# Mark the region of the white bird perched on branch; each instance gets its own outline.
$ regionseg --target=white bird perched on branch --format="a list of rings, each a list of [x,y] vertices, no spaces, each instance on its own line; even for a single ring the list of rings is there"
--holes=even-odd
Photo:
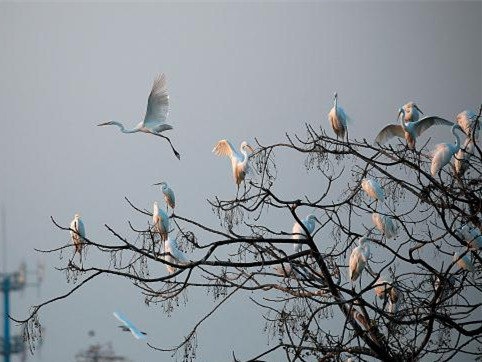
[[[474,250],[478,250],[482,248],[482,236],[479,231],[475,228],[473,228],[466,224],[458,230],[455,231],[456,235],[468,243],[469,249]]]
[[[423,116],[423,113],[416,103],[414,102],[409,102],[402,106],[402,107],[405,112],[404,118],[405,122],[417,122],[419,119],[421,113]]]
[[[171,207],[173,210],[175,207],[175,195],[172,189],[168,186],[167,182],[163,181],[155,184],[153,185],[161,185],[161,190],[164,196],[165,201],[168,207]]]
[[[321,223],[314,214],[310,214],[302,220],[301,220],[303,224],[308,231],[311,236],[315,228],[315,222],[318,222],[321,226]],[[299,223],[295,222],[292,229],[292,234],[293,234],[292,238],[296,240],[302,239],[306,239],[307,237],[306,233],[302,227]],[[302,251],[302,245],[304,244],[298,243],[294,243],[293,246],[295,252],[297,253]]]
[[[244,181],[246,174],[250,172],[249,159],[247,150],[254,152],[253,148],[245,141],[242,142],[240,146],[240,152],[237,151],[233,145],[229,141],[224,139],[219,141],[215,146],[212,152],[219,156],[227,156],[230,158],[232,166],[234,180],[239,190],[239,186],[242,181]]]
[[[394,222],[390,216],[386,215],[382,215],[376,212],[372,212],[372,220],[376,228],[388,239],[395,237],[397,233],[397,229]]]
[[[388,278],[384,277],[385,276],[380,276],[375,283],[374,292],[377,297],[381,299],[385,298],[387,294],[390,290],[391,288],[391,284]]]
[[[460,138],[455,132],[456,129],[462,130],[458,124],[454,124],[451,130],[456,140],[455,144],[445,143],[438,144],[432,154],[431,171],[431,175],[434,176],[446,165],[450,162],[451,159],[460,148]]]
[[[462,146],[455,155],[454,166],[455,173],[459,176],[461,176],[466,172],[470,165],[470,159],[474,153],[474,143],[471,138],[467,137],[464,142]]]
[[[120,326],[119,327],[124,331],[132,332],[130,333],[137,339],[146,339],[146,335],[148,335],[144,332],[141,332],[138,328],[123,315],[120,312],[116,311],[112,314],[124,325]]]
[[[384,202],[384,191],[376,180],[370,178],[366,178],[362,180],[361,184],[362,188],[366,193],[369,196],[381,202]]]
[[[351,122],[351,119],[346,113],[342,107],[338,106],[337,97],[338,99],[337,91],[334,94],[334,104],[332,108],[328,114],[328,116],[331,126],[337,137],[342,138],[344,137],[347,129],[347,124]]]
[[[158,206],[157,200],[153,205],[153,222],[154,228],[159,234],[162,241],[163,241],[167,240],[169,231],[169,218],[167,214],[161,209]]]
[[[154,82],[148,100],[147,108],[144,120],[140,122],[132,129],[126,129],[122,123],[114,121],[109,121],[99,124],[98,126],[114,125],[119,127],[122,133],[131,133],[142,132],[152,134],[166,139],[169,143],[176,157],[180,160],[180,155],[173,146],[169,138],[161,134],[164,131],[172,129],[173,127],[166,123],[169,111],[169,97],[167,89],[166,77],[164,73],[160,73]]]
[[[364,269],[370,257],[369,240],[367,237],[361,237],[359,240],[359,245],[353,249],[350,257],[349,266],[349,275],[352,282],[356,281],[359,277]]]
[[[462,258],[458,252],[454,252],[453,259],[456,263],[459,268],[464,269],[468,271],[473,272],[475,269],[473,264],[470,260],[469,256],[466,254]]]
[[[388,125],[379,132],[375,140],[375,144],[383,144],[394,137],[405,138],[407,144],[410,149],[414,149],[415,147],[417,137],[421,135],[427,129],[434,125],[441,125],[452,126],[454,123],[436,116],[425,117],[415,122],[405,122],[405,112],[403,108],[399,108],[399,113],[400,125]]]
[[[480,126],[480,122],[481,121],[477,122],[477,115],[473,111],[469,110],[465,110],[457,115],[456,120],[457,124],[460,126],[467,137],[472,138],[472,134],[473,132],[473,137],[476,141],[478,139],[481,125]]]
[[[166,253],[165,260],[170,263],[179,265],[188,263],[190,261],[186,257],[183,252],[179,250],[177,242],[174,238],[168,237],[165,244],[165,248],[164,252]],[[166,264],[166,267],[169,273],[173,273],[178,269],[174,267]]]
[[[70,224],[70,231],[71,239],[75,248],[74,257],[76,253],[80,253],[79,254],[82,259],[82,252],[83,244],[85,241],[85,236],[86,236],[84,224],[80,217],[80,214],[76,213],[74,216],[74,218]]]

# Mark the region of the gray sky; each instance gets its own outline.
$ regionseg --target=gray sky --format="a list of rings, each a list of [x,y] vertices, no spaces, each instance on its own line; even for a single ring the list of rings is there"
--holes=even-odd
[[[399,105],[414,99],[426,114],[452,118],[465,108],[477,109],[482,100],[481,39],[482,10],[480,2],[426,3],[343,3],[161,4],[0,4],[0,117],[2,124],[0,147],[1,180],[0,199],[7,209],[8,267],[12,271],[23,259],[34,265],[39,256],[32,249],[57,247],[68,240],[68,235],[55,228],[49,220],[50,214],[66,226],[76,211],[82,214],[89,238],[105,242],[114,241],[102,226],[105,222],[131,238],[126,221],[145,226],[146,219],[134,214],[124,201],[124,195],[147,209],[162,195],[151,184],[165,178],[178,194],[177,213],[215,226],[219,225],[205,199],[217,195],[230,198],[235,192],[228,160],[215,157],[211,152],[216,141],[226,137],[236,144],[256,137],[264,143],[280,141],[286,132],[304,134],[303,122],[328,127],[327,114],[332,105],[333,92],[338,90],[340,103],[354,119],[349,135],[372,140],[382,126],[395,119]],[[44,348],[30,361],[70,361],[79,350],[96,341],[112,341],[116,351],[137,361],[168,360],[168,355],[160,355],[117,329],[111,310],[120,309],[146,331],[154,344],[168,346],[180,341],[190,326],[208,311],[211,301],[204,293],[190,293],[190,306],[178,308],[170,319],[157,307],[146,308],[141,295],[127,282],[104,277],[78,292],[74,297],[45,308],[40,316],[46,330]],[[199,330],[199,361],[229,360],[233,348],[240,357],[248,358],[265,348],[267,340],[255,310],[240,298],[221,308],[220,313]],[[171,98],[172,140],[183,156],[179,163],[163,140],[147,135],[121,135],[116,128],[96,128],[96,124],[112,118],[133,127],[143,116],[152,80],[159,71],[166,72]],[[55,256],[46,256],[47,276],[40,298],[33,289],[12,297],[13,315],[25,316],[30,305],[72,287],[53,268],[66,262]],[[315,193],[322,187],[312,178],[298,176],[303,166],[294,156],[280,154],[279,191],[288,196]],[[433,131],[433,138],[451,139],[447,129]],[[292,227],[287,214],[277,221],[280,227]],[[91,328],[98,333],[93,340],[86,335]]]

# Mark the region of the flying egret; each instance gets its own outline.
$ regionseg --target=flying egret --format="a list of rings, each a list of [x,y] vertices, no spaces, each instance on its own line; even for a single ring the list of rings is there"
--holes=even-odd
[[[376,212],[372,212],[372,220],[376,228],[388,239],[395,237],[397,233],[397,229],[394,222],[390,216],[386,215],[382,215]]]
[[[165,248],[164,252],[166,253],[165,260],[173,264],[185,264],[189,262],[189,261],[181,250],[179,250],[177,242],[174,238],[168,237],[165,243]],[[166,267],[169,273],[173,273],[178,269],[174,267],[166,264]]]
[[[350,257],[349,266],[349,275],[352,282],[356,281],[359,277],[364,269],[367,262],[370,257],[369,240],[367,237],[361,237],[359,240],[359,245],[353,249]]]
[[[164,196],[165,201],[168,207],[171,207],[173,210],[175,207],[175,195],[172,189],[168,186],[167,182],[163,181],[155,184],[153,185],[161,185],[161,190]]]
[[[384,202],[384,194],[383,190],[379,184],[375,179],[367,178],[366,178],[362,180],[361,184],[362,188],[366,193],[369,196],[381,202]]]
[[[140,122],[132,129],[125,129],[124,125],[119,122],[113,121],[109,121],[99,124],[98,126],[114,125],[119,127],[121,132],[126,133],[131,133],[142,132],[152,134],[166,139],[169,143],[176,157],[180,160],[180,155],[173,146],[171,141],[168,137],[161,134],[163,132],[167,130],[173,129],[173,127],[166,123],[169,111],[169,97],[167,89],[166,77],[164,73],[160,73],[154,81],[148,100],[147,108],[144,120]]]
[[[478,250],[482,249],[482,236],[478,231],[476,228],[473,228],[466,224],[458,230],[455,231],[456,235],[468,243],[469,248],[472,250]]]
[[[445,143],[438,144],[432,154],[431,171],[431,175],[434,176],[446,165],[449,163],[451,159],[460,148],[460,140],[459,136],[455,132],[456,129],[462,130],[458,124],[454,124],[451,130],[456,140],[455,144]]]
[[[374,292],[377,297],[381,299],[385,298],[387,294],[390,290],[391,289],[391,285],[388,279],[383,276],[380,276],[375,283]]]
[[[225,139],[219,141],[214,148],[212,152],[219,156],[227,156],[230,158],[232,166],[234,180],[239,189],[240,183],[244,180],[246,175],[250,170],[249,161],[247,150],[254,152],[253,148],[245,141],[242,142],[240,146],[240,152],[238,152],[232,144],[232,143]]]
[[[154,228],[159,234],[162,241],[163,241],[167,240],[169,231],[169,218],[167,214],[161,209],[158,206],[157,200],[153,205],[153,220]]]
[[[116,311],[112,313],[123,325],[118,327],[120,327],[123,331],[129,332],[130,331],[133,336],[137,339],[146,339],[146,333],[141,331],[131,322],[123,315],[120,312]]]
[[[473,264],[470,260],[469,256],[467,254],[462,257],[459,256],[461,255],[457,252],[454,252],[453,259],[456,263],[459,268],[464,269],[468,271],[473,272],[475,269]]]
[[[425,117],[415,122],[405,122],[405,110],[400,107],[399,112],[400,125],[388,125],[379,132],[375,140],[375,144],[383,144],[392,138],[396,136],[400,138],[405,138],[407,144],[410,149],[415,149],[416,138],[433,125],[441,125],[452,126],[454,123],[436,116]]]
[[[412,102],[408,102],[402,107],[405,112],[405,114],[404,118],[405,122],[417,122],[419,119],[421,113],[423,116],[423,113],[416,103]]]
[[[318,222],[321,226],[321,223],[314,214],[310,214],[302,220],[301,220],[303,224],[308,231],[311,236],[315,228],[315,222]],[[307,235],[301,225],[295,222],[292,229],[292,234],[293,234],[292,238],[296,240],[302,239],[306,239]],[[295,253],[301,252],[303,244],[299,243],[294,243],[293,246]]]
[[[473,111],[469,110],[465,110],[457,115],[456,120],[457,124],[461,127],[466,136],[470,138],[472,137],[472,132],[474,132],[473,136],[475,140],[478,139],[481,125],[479,120],[476,130],[475,128],[477,119],[477,115]]]
[[[455,172],[458,176],[462,176],[466,172],[470,165],[470,159],[474,153],[474,143],[471,138],[467,137],[464,142],[462,146],[455,155],[454,166]]]
[[[346,113],[342,107],[338,106],[337,97],[338,99],[337,91],[334,94],[334,105],[328,114],[328,117],[332,128],[338,138],[344,138],[347,128],[347,123],[351,122],[351,119]]]
[[[78,252],[81,258],[82,256],[82,250],[85,237],[85,235],[86,237],[84,224],[80,217],[80,214],[76,213],[70,225],[70,231],[71,239],[74,245],[75,249],[74,256]]]

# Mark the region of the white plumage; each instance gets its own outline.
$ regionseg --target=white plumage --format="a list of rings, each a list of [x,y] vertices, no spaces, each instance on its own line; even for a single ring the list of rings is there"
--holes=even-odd
[[[134,324],[127,319],[124,315],[117,311],[116,310],[113,314],[123,325],[121,327],[123,331],[130,331],[133,336],[137,339],[146,339],[146,334],[145,332],[141,332]]]
[[[161,186],[161,190],[164,196],[164,199],[167,205],[173,209],[175,208],[176,201],[174,191],[168,186],[167,182],[163,181],[155,184],[153,185],[159,185]]]
[[[174,238],[168,237],[165,243],[165,248],[164,252],[166,253],[165,260],[173,264],[178,264],[180,265],[188,263],[190,261],[186,257],[183,252],[179,250],[177,242]],[[166,264],[166,267],[169,273],[173,273],[178,269],[174,267]]]
[[[446,165],[450,162],[451,159],[460,148],[460,138],[455,132],[456,129],[461,129],[459,125],[454,124],[451,131],[454,136],[456,140],[455,144],[445,143],[438,144],[432,154],[431,171],[431,175],[434,176]]]
[[[337,137],[342,138],[345,136],[347,125],[351,120],[342,107],[338,105],[337,97],[339,97],[335,91],[334,96],[334,104],[332,108],[328,114],[328,116],[331,126]]]
[[[409,102],[402,106],[405,113],[404,119],[406,123],[411,122],[416,122],[419,120],[420,114],[420,112],[423,116],[423,113],[415,102]]]
[[[381,299],[385,298],[391,287],[390,281],[386,277],[382,276],[380,276],[375,283],[374,292],[377,297]]]
[[[75,257],[75,253],[79,253],[80,257],[82,254],[82,250],[85,236],[86,236],[84,224],[82,220],[81,219],[79,214],[75,214],[74,218],[70,224],[70,231],[71,239],[74,245],[75,249],[74,255]]]
[[[469,256],[466,253],[462,258],[458,252],[454,252],[453,259],[456,263],[459,268],[469,271],[473,272],[475,269],[473,264],[470,260]]]
[[[162,241],[164,241],[168,238],[169,228],[169,218],[167,214],[161,209],[159,207],[157,201],[153,203],[153,223],[155,231],[157,231]]]
[[[477,116],[473,111],[469,110],[465,110],[457,115],[456,120],[457,123],[461,128],[467,137],[471,138],[474,131],[474,139],[477,140],[479,136],[480,128],[481,126],[479,121],[477,125],[477,128],[475,128],[476,124]]]
[[[474,153],[474,144],[471,138],[467,137],[464,142],[462,146],[455,155],[454,166],[455,171],[457,175],[462,176],[466,172],[470,165],[470,159]]]
[[[405,138],[407,144],[410,149],[414,149],[415,147],[417,137],[421,135],[426,130],[432,126],[437,125],[441,125],[452,126],[454,123],[436,116],[425,117],[417,121],[405,122],[406,114],[404,109],[400,107],[399,113],[400,125],[388,125],[379,132],[374,143],[382,145],[393,137]]]
[[[310,234],[311,235],[315,228],[315,222],[321,224],[314,214],[310,214],[302,220],[301,220],[304,225]],[[296,240],[302,239],[306,239],[307,236],[301,225],[295,222],[292,229],[292,234],[293,234],[292,238]],[[294,243],[293,246],[295,253],[301,252],[303,244],[299,243]]]
[[[359,240],[359,245],[353,249],[350,257],[349,266],[349,275],[352,282],[356,281],[359,277],[364,269],[367,262],[370,257],[369,240],[365,237],[361,237]]]
[[[470,226],[466,224],[458,230],[454,231],[457,235],[458,236],[466,242],[468,243],[470,249],[473,250],[480,250],[482,247],[482,236],[478,230],[478,229],[470,227]]]
[[[215,146],[212,152],[219,156],[228,156],[231,160],[233,175],[236,184],[239,188],[240,183],[245,179],[246,174],[248,174],[250,170],[249,163],[249,158],[247,154],[247,150],[254,152],[253,148],[245,141],[242,142],[240,146],[240,153],[235,148],[229,141],[224,139],[219,141]]]
[[[378,213],[374,212],[373,214],[372,212],[372,220],[376,228],[388,239],[395,237],[397,233],[397,229],[394,222],[390,216],[386,215],[382,215]]]
[[[139,122],[133,129],[127,129],[119,122],[113,121],[109,121],[99,124],[98,126],[114,125],[119,127],[122,133],[133,133],[140,132],[147,133],[162,137],[168,141],[176,157],[180,160],[180,155],[174,148],[169,138],[160,134],[165,131],[174,128],[166,123],[169,111],[169,97],[167,87],[166,77],[164,73],[160,73],[154,81],[149,97],[145,116],[143,121]]]
[[[381,202],[384,202],[384,191],[376,180],[368,178],[366,178],[362,180],[361,184],[362,188],[366,193],[368,196]]]

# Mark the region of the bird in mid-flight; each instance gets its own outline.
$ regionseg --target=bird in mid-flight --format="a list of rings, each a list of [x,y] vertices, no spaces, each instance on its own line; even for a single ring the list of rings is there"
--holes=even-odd
[[[169,96],[167,90],[166,76],[162,72],[154,81],[148,100],[147,108],[144,120],[140,122],[132,129],[126,129],[122,123],[114,121],[108,121],[100,124],[97,126],[102,126],[113,125],[118,126],[123,133],[131,133],[142,132],[152,134],[166,139],[169,143],[176,157],[180,160],[180,155],[173,146],[170,139],[166,136],[162,135],[161,133],[167,130],[173,129],[173,127],[166,123],[169,111]]]
[[[141,331],[131,322],[123,315],[120,312],[116,311],[112,313],[123,325],[119,326],[122,330],[127,332],[131,332],[133,336],[137,339],[146,339],[146,333]]]

